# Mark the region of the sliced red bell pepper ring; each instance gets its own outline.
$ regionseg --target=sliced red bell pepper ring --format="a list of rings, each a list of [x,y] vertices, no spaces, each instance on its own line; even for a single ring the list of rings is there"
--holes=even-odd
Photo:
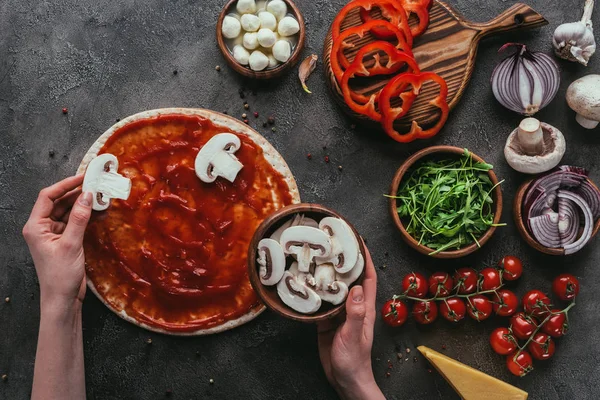
[[[429,22],[429,14],[428,10],[432,7],[432,0],[418,0],[414,1],[408,0],[398,1],[405,11],[408,19],[413,12],[418,18],[419,24],[415,26],[411,26],[410,29],[412,36],[415,37],[422,35],[427,29]],[[381,39],[390,39],[395,37],[392,32],[382,27],[377,27],[372,30],[374,36]],[[363,23],[374,20],[373,16],[371,16],[370,11],[363,8],[360,11],[360,17]],[[384,9],[386,14],[391,14],[395,11],[392,7],[386,6],[381,6],[382,14]]]
[[[344,70],[351,65],[347,58],[343,53],[344,49],[354,46],[346,44],[345,40],[351,36],[355,35],[361,38],[368,32],[372,32],[377,27],[388,29],[398,41],[396,48],[404,51],[412,56],[412,52],[406,41],[404,32],[392,24],[384,20],[372,20],[362,25],[350,28],[343,31],[335,42],[333,42],[330,57],[330,64],[336,80],[340,83]]]
[[[379,106],[382,116],[382,125],[386,133],[394,140],[404,143],[413,141],[417,139],[424,139],[432,137],[438,133],[444,125],[447,120],[449,112],[449,107],[447,103],[448,88],[445,80],[438,75],[432,72],[415,73],[406,73],[398,75],[388,82],[379,95]],[[426,81],[432,81],[438,84],[440,88],[440,93],[436,98],[428,103],[440,109],[441,114],[437,123],[432,127],[424,131],[417,122],[413,121],[409,132],[405,134],[399,133],[394,127],[394,122],[399,118],[407,114],[414,101],[419,94],[423,85]],[[402,97],[403,104],[399,107],[392,108],[391,103],[391,99],[398,96]],[[405,91],[408,85],[413,86],[409,91]]]
[[[403,1],[403,7],[406,11],[408,16],[413,12],[417,17],[419,22],[418,25],[411,27],[411,34],[415,37],[422,35],[426,31],[429,24],[429,13],[427,9],[417,3]]]
[[[368,11],[377,6],[381,9],[383,16],[405,33],[406,41],[408,45],[412,47],[413,40],[405,10],[397,0],[353,0],[342,8],[335,18],[332,24],[332,41],[335,42],[338,38],[342,31],[341,28],[343,22],[349,13],[356,8],[360,7]]]
[[[418,65],[412,56],[398,49],[388,42],[382,41],[368,43],[357,53],[356,57],[352,63],[344,73],[340,85],[344,99],[349,108],[357,113],[368,117],[375,121],[381,121],[382,117],[381,113],[377,111],[375,105],[378,100],[380,91],[369,96],[361,95],[351,90],[349,86],[350,79],[359,76],[364,77],[391,74],[397,72],[405,65],[413,71],[419,71]],[[368,55],[377,51],[384,51],[389,58],[385,66],[381,64],[379,54],[375,53],[373,57],[375,60],[375,65],[369,68],[364,65],[364,58]],[[356,101],[363,101],[361,98],[365,99],[364,104],[360,104]]]

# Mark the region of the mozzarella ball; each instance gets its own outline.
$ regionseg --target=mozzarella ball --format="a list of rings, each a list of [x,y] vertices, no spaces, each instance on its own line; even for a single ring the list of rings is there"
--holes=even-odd
[[[291,36],[299,32],[300,29],[298,21],[294,18],[289,16],[283,18],[278,25],[278,33],[282,36]],[[242,27],[243,25],[243,16],[242,18]]]
[[[272,50],[274,58],[282,63],[287,62],[291,55],[291,47],[290,43],[286,40],[279,40],[273,45]]]
[[[273,68],[277,66],[279,63],[277,59],[271,54],[269,54],[268,57],[269,62],[268,66],[269,68]]]
[[[267,11],[268,11],[274,15],[279,22],[281,20],[286,16],[287,12],[287,7],[286,3],[282,0],[272,0],[268,2],[267,7]]]
[[[249,58],[249,62],[250,68],[254,71],[261,71],[265,69],[269,64],[269,60],[267,56],[263,53],[261,51],[255,50],[257,51],[253,51]]]
[[[239,36],[241,31],[241,25],[239,21],[235,18],[231,16],[225,16],[222,25],[222,33],[224,37],[229,39],[233,39]]]
[[[253,13],[256,12],[256,5],[255,0],[238,0],[236,7],[237,11],[241,14]]]
[[[277,27],[277,21],[274,15],[271,13],[267,11],[263,11],[258,14],[261,24],[261,29],[270,29],[271,31],[275,31]]]
[[[250,53],[241,45],[236,45],[233,49],[233,56],[234,58],[239,64],[244,65],[248,65],[249,61]]]
[[[273,46],[277,40],[277,39],[275,35],[271,30],[262,28],[258,31],[257,36],[258,43],[263,47],[268,48],[269,48]]]
[[[260,24],[261,24],[260,20],[256,15],[250,14],[244,14],[241,18],[241,27],[247,32],[256,32],[260,28]]]
[[[252,50],[256,49],[259,45],[257,37],[257,33],[253,32],[249,32],[244,34],[243,39],[243,45],[246,49],[251,50]]]

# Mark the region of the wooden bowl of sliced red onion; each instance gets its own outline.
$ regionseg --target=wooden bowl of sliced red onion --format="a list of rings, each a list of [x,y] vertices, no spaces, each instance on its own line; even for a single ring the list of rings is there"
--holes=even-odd
[[[568,255],[576,253],[588,244],[600,229],[600,189],[588,178],[588,172],[583,168],[568,166],[562,166],[544,175],[527,181],[520,186],[515,196],[514,211],[515,222],[520,233],[527,243],[538,251],[552,255]]]

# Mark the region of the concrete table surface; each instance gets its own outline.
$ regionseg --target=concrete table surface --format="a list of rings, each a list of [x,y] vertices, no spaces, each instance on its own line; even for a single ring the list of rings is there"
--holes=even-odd
[[[25,399],[30,395],[39,319],[39,289],[32,260],[20,233],[39,189],[74,173],[85,151],[115,120],[143,110],[172,106],[209,108],[241,118],[244,109],[239,90],[260,118],[249,117],[250,123],[283,154],[297,180],[303,200],[328,205],[348,217],[368,241],[378,273],[378,308],[399,289],[401,277],[412,270],[427,273],[467,266],[478,268],[495,263],[505,254],[515,254],[525,261],[524,277],[511,287],[520,295],[535,287],[550,292],[551,280],[566,270],[581,278],[582,292],[570,317],[572,331],[558,342],[554,359],[535,363],[536,370],[522,380],[509,375],[503,359],[490,349],[487,338],[494,328],[509,323],[499,316],[479,325],[470,320],[453,325],[442,320],[423,328],[410,321],[403,328],[389,329],[377,320],[372,362],[376,379],[388,399],[455,399],[456,394],[435,371],[431,371],[415,347],[422,344],[440,350],[445,345],[444,353],[528,391],[531,399],[595,399],[600,388],[600,314],[598,310],[600,247],[598,239],[574,256],[563,258],[540,255],[521,239],[512,220],[512,199],[518,185],[526,178],[507,167],[502,151],[507,136],[522,118],[502,108],[493,97],[489,83],[491,71],[501,58],[495,51],[507,41],[526,42],[532,49],[551,52],[551,36],[556,25],[580,19],[584,0],[530,1],[530,5],[551,21],[549,26],[522,34],[487,40],[481,44],[472,81],[441,134],[431,141],[401,145],[353,125],[333,102],[320,67],[308,81],[313,95],[304,94],[294,71],[274,82],[249,82],[229,70],[217,48],[214,33],[217,16],[225,0],[80,0],[4,0],[0,2],[0,248],[0,298],[11,297],[10,303],[0,302],[0,372],[9,378],[0,384],[0,399]],[[173,399],[205,398],[300,398],[325,399],[336,398],[321,369],[317,351],[315,327],[285,320],[270,312],[237,329],[210,337],[178,338],[154,334],[123,321],[107,309],[88,291],[83,311],[86,380],[89,399],[157,399],[171,389]],[[438,261],[419,255],[402,242],[387,212],[386,190],[401,161],[419,148],[436,144],[449,144],[468,148],[495,165],[503,184],[505,202],[503,220],[507,223],[481,251],[459,261]],[[559,128],[565,134],[568,149],[563,162],[590,168],[597,183],[600,141],[598,130],[587,131],[578,126],[563,97],[570,81],[600,69],[600,54],[595,55],[587,68],[561,60],[562,82],[558,96],[536,117]],[[343,0],[297,0],[307,22],[307,44],[304,55],[321,54],[324,37]],[[449,0],[450,4],[474,21],[486,21],[510,6],[513,1]],[[261,125],[270,114],[276,118],[275,132]],[[594,15],[595,26],[600,27],[600,9]],[[388,378],[388,359],[393,365]]]

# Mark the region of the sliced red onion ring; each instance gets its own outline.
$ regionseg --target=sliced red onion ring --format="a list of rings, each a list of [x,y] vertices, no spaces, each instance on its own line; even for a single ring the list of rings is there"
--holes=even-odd
[[[591,210],[588,205],[582,197],[574,193],[562,190],[558,191],[558,197],[568,199],[576,203],[582,211],[584,216],[584,224],[583,231],[578,240],[572,243],[564,245],[565,255],[572,254],[580,250],[588,243],[592,236],[594,222]]]
[[[553,248],[561,247],[561,240],[559,230],[559,217],[557,213],[550,213],[530,218],[529,222],[530,224],[532,233],[537,241],[542,245],[546,247]]]
[[[579,211],[577,205],[572,201],[566,198],[562,197],[558,199],[558,203],[559,216],[558,229],[562,247],[563,246],[572,243],[576,240],[577,235],[580,225]]]

